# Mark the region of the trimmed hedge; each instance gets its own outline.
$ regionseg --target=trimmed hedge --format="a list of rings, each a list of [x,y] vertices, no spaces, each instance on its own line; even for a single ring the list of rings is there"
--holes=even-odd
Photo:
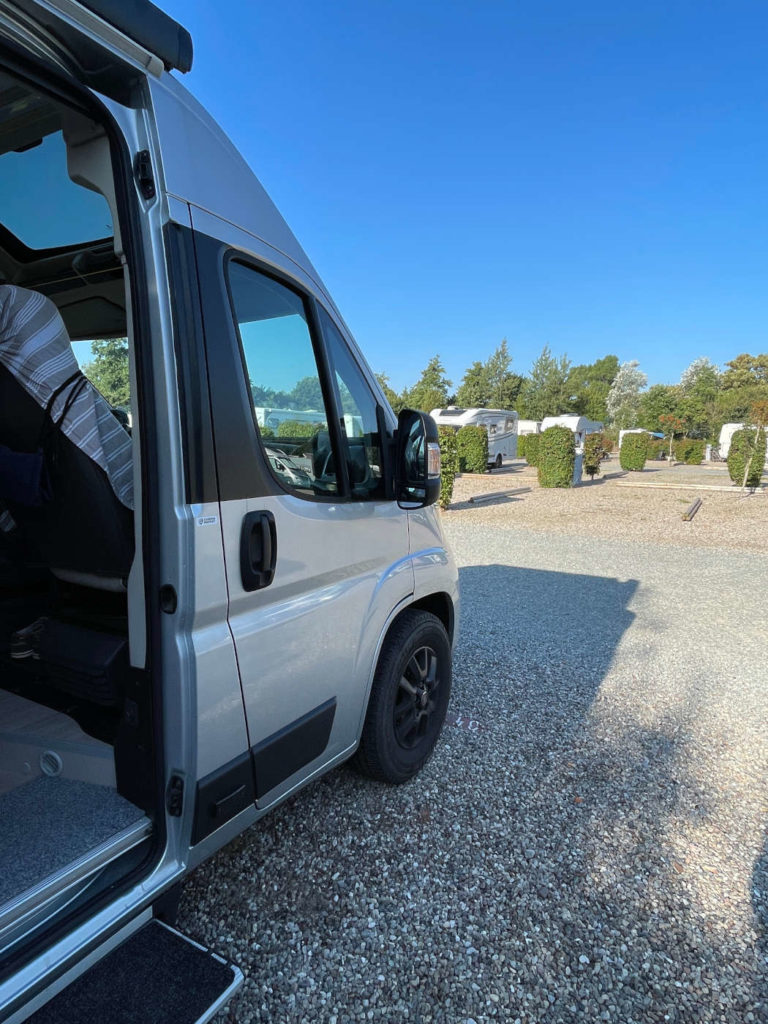
[[[740,486],[743,484],[747,459],[750,458],[750,466],[746,484],[750,487],[756,487],[760,482],[765,462],[766,450],[766,429],[761,429],[755,444],[755,428],[737,430],[732,437],[727,462],[730,477],[732,481]]]
[[[600,436],[602,447],[604,453],[609,454],[613,452],[615,446],[614,441],[607,433],[604,432],[596,436]]]
[[[562,426],[553,426],[544,431],[540,436],[538,456],[538,481],[541,487],[554,488],[554,487],[565,488],[572,486],[575,460],[575,437],[572,431]]]
[[[583,472],[587,474],[592,478],[600,473],[600,467],[605,449],[604,444],[604,437],[600,434],[590,434],[585,438],[583,464]]]
[[[673,442],[673,451],[675,459],[689,465],[699,465],[703,462],[706,446],[706,442],[703,440],[687,438],[682,438]]]
[[[621,468],[630,471],[643,471],[648,453],[648,435],[644,433],[624,434],[619,454]]]
[[[541,434],[530,434],[526,436],[525,449],[525,456],[529,465],[536,467],[538,465],[540,446]]]
[[[526,448],[525,448],[527,437],[530,435],[519,435],[517,441],[517,458],[526,458]]]
[[[324,424],[318,423],[310,423],[289,419],[283,421],[278,424],[277,433],[277,437],[282,437],[295,438],[299,439],[314,435],[322,430],[327,429]]]
[[[452,497],[455,476],[458,472],[459,462],[456,430],[450,427],[439,426],[438,431],[441,460],[441,478],[439,504],[441,508],[446,509],[450,504]]]
[[[487,431],[484,427],[475,425],[468,425],[460,428],[456,434],[457,447],[460,472],[479,473],[487,473],[488,459],[489,448]]]
[[[669,445],[665,438],[659,438],[647,436],[647,459],[651,459],[658,460],[661,456],[667,454]]]

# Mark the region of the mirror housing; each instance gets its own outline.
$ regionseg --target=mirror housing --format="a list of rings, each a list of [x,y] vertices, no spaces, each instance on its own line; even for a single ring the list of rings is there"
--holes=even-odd
[[[406,409],[399,412],[396,443],[395,478],[395,496],[400,508],[416,508],[430,506],[438,499],[440,491],[440,453],[437,427],[431,416],[421,411]]]

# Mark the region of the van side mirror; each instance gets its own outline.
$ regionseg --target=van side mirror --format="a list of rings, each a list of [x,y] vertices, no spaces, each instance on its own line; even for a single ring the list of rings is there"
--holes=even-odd
[[[395,475],[395,494],[400,507],[423,507],[433,504],[440,495],[440,453],[437,427],[432,417],[423,412],[405,409],[399,413],[397,435]]]

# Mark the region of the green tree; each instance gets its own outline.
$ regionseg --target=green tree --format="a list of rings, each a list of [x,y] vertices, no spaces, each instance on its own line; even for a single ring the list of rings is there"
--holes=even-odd
[[[665,415],[677,415],[681,399],[678,386],[657,384],[652,386],[640,395],[635,425],[651,432],[657,432],[660,428],[660,416]]]
[[[128,342],[126,338],[94,339],[91,344],[92,361],[83,367],[83,371],[111,406],[130,405],[131,398],[129,365]]]
[[[665,436],[669,438],[669,459],[673,459],[673,443],[674,439],[677,434],[682,434],[686,425],[685,420],[674,414],[662,414],[659,418],[659,425]]]
[[[717,366],[704,356],[693,361],[682,374],[679,386],[680,396],[679,414],[687,421],[689,436],[697,438],[711,437],[715,433],[717,416],[717,399],[721,382],[721,376]]]
[[[514,409],[524,379],[510,370],[512,358],[509,354],[507,340],[503,339],[499,346],[485,362],[475,361],[466,371],[456,396],[457,404],[466,408],[489,408]]]
[[[456,395],[457,404],[465,408],[487,408],[490,403],[491,387],[489,379],[487,362],[475,361],[465,372]]]
[[[510,370],[512,358],[508,350],[507,340],[503,339],[499,346],[489,358],[486,363],[487,374],[490,390],[488,403],[490,407],[502,409],[514,409],[524,378]]]
[[[291,392],[293,402],[291,407],[300,410],[312,411],[313,410],[324,410],[324,403],[321,385],[317,376],[306,376],[298,381]]]
[[[724,422],[743,422],[749,418],[751,408],[757,402],[768,399],[768,354],[761,354],[754,356],[744,353],[725,364],[726,368],[721,379],[721,386],[717,396],[715,414],[715,433]]]
[[[565,354],[558,359],[552,356],[549,346],[545,346],[537,359],[533,363],[529,377],[522,388],[518,404],[521,417],[540,420],[547,416],[561,414],[567,412],[569,407],[569,399],[567,382],[570,370],[570,363]]]
[[[452,383],[445,375],[445,369],[438,354],[434,355],[429,361],[413,388],[405,392],[403,398],[408,406],[423,411],[429,412],[433,409],[445,407],[449,404],[449,395]]]
[[[376,378],[387,400],[395,413],[398,413],[404,406],[401,396],[391,387],[389,377],[386,373],[381,372],[376,374]]]
[[[619,368],[618,356],[608,355],[590,364],[583,364],[572,367],[569,373],[567,385],[569,393],[569,411],[586,416],[593,420],[604,422],[608,419],[607,406],[607,397]]]
[[[762,387],[768,390],[768,354],[764,353],[754,356],[745,353],[724,364],[727,368],[723,374],[722,381],[722,390],[741,390],[752,387]]]

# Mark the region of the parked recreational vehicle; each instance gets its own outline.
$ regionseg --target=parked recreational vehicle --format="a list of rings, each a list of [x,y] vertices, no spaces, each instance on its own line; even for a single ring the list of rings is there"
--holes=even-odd
[[[241,972],[172,929],[180,882],[186,873],[312,779],[354,756],[358,769],[392,784],[414,777],[431,753],[446,715],[458,600],[457,572],[433,504],[440,490],[437,428],[425,413],[405,410],[396,418],[309,259],[230,140],[169,72],[190,70],[193,49],[188,33],[146,0],[0,0],[0,1004],[2,1022],[207,1021],[240,984]],[[94,338],[128,339],[132,433],[78,368],[70,342]],[[262,440],[265,410],[255,408],[254,394],[300,393],[299,384],[313,395],[311,413],[290,413],[298,438]]]
[[[729,453],[731,444],[734,434],[740,430],[744,429],[744,423],[727,423],[722,426],[719,436],[719,453],[722,459],[726,459]]]
[[[541,422],[541,432],[553,426],[565,426],[574,433],[577,452],[583,452],[584,442],[588,434],[601,432],[603,428],[603,423],[589,420],[587,417],[574,415],[566,415],[547,417]]]
[[[444,409],[433,409],[430,415],[438,425],[452,427],[457,430],[464,426],[482,426],[487,430],[489,447],[489,467],[501,468],[504,459],[516,458],[517,452],[517,430],[518,414],[513,411],[496,409],[448,407]]]
[[[536,434],[540,433],[541,425],[541,421],[522,419],[518,419],[518,436],[525,436],[531,434]]]

